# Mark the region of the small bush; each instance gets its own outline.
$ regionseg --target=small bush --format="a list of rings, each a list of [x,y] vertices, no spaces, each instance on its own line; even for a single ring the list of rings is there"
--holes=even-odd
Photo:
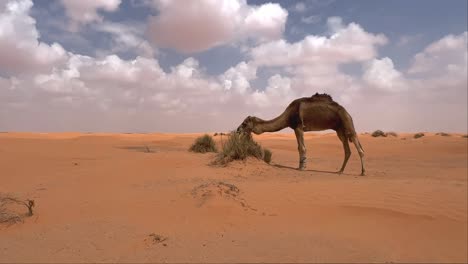
[[[34,200],[21,200],[10,195],[2,194],[0,192],[0,224],[10,225],[22,222],[25,217],[33,216],[33,209],[35,205]],[[27,212],[22,208],[23,206],[27,208]]]
[[[452,136],[450,134],[442,132],[438,133],[436,133],[436,135],[443,136]]]
[[[387,134],[386,132],[387,136],[399,137],[397,136],[399,135],[395,132],[387,132]]]
[[[222,147],[222,149],[216,158],[213,164],[225,165],[230,162],[236,160],[244,160],[248,157],[254,157],[258,159],[263,159],[267,162],[271,161],[271,151],[267,150],[263,150],[261,146],[253,140],[251,136],[249,136],[233,132],[229,134],[229,135],[227,140]]]
[[[372,137],[381,137],[379,136],[386,137],[387,135],[387,134],[380,130],[377,130],[372,133]]]
[[[264,149],[264,153],[263,158],[264,161],[269,164],[271,162],[272,152],[268,149]]]
[[[416,133],[414,136],[415,139],[420,138],[426,135],[423,133]]]
[[[217,150],[215,142],[212,137],[206,134],[202,136],[197,138],[194,143],[190,148],[189,150],[193,152],[199,153],[216,152],[217,152]]]
[[[468,138],[468,133],[467,135],[463,135],[462,137],[464,138]]]

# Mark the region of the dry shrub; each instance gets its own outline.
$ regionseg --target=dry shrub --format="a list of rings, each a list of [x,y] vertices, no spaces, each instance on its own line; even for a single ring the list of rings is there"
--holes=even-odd
[[[232,161],[237,160],[244,160],[248,157],[254,157],[258,159],[264,159],[268,164],[271,159],[271,151],[267,150],[263,150],[259,144],[253,140],[251,136],[234,132],[229,134],[227,141],[223,144],[221,152],[217,156],[213,163],[220,165],[225,165]]]
[[[450,134],[443,132],[439,132],[441,133],[436,133],[436,135],[443,136],[452,136]]]
[[[386,132],[387,136],[399,137],[397,136],[399,135],[395,132],[387,132],[387,134]]]
[[[423,133],[416,133],[414,136],[415,139],[420,138],[426,135]]]
[[[463,135],[462,137],[464,138],[468,138],[468,133],[467,135]]]
[[[377,130],[372,133],[372,137],[381,137],[379,136],[385,137],[388,135],[381,130]]]
[[[212,137],[207,134],[197,138],[194,143],[190,148],[189,150],[193,152],[199,153],[216,152],[217,152],[217,150],[215,142]]]
[[[158,244],[163,242],[167,240],[168,240],[168,238],[158,234],[152,233],[151,233],[147,236],[149,237],[149,241],[154,244]]]
[[[35,204],[34,200],[26,200],[24,201],[7,194],[0,194],[0,224],[10,225],[22,222],[25,217],[33,216],[33,208]]]

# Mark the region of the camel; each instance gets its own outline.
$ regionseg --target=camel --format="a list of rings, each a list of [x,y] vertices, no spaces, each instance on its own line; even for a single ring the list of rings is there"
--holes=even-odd
[[[248,116],[237,129],[237,132],[251,135],[251,131],[257,135],[266,132],[275,132],[283,129],[289,127],[294,130],[298,145],[299,159],[299,170],[304,170],[306,167],[306,149],[304,141],[304,132],[311,131],[320,131],[330,129],[335,130],[339,139],[342,142],[345,155],[343,163],[341,168],[338,172],[339,174],[343,173],[351,153],[350,147],[348,141],[354,143],[360,157],[361,163],[361,176],[365,175],[364,163],[363,159],[364,155],[364,151],[358,139],[354,126],[352,118],[344,107],[335,102],[329,94],[316,94],[310,97],[305,97],[297,99],[290,103],[283,113],[274,119],[266,121],[254,116]]]

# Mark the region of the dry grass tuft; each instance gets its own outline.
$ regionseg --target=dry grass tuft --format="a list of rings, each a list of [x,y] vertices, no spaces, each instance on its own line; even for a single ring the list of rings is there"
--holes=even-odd
[[[268,150],[264,150],[258,143],[254,141],[250,135],[241,134],[233,132],[228,135],[227,141],[223,144],[221,152],[217,156],[213,163],[219,165],[225,165],[235,160],[244,160],[248,157],[254,157],[258,159],[262,159],[268,163],[271,161],[272,152]]]
[[[452,136],[450,134],[443,132],[439,132],[441,133],[436,133],[436,135],[443,136]]]
[[[148,236],[150,241],[154,244],[158,244],[163,242],[167,240],[168,238],[158,234],[152,233],[151,232]]]
[[[386,137],[387,135],[386,133],[381,130],[377,130],[375,131],[371,134],[373,138],[374,137]]]
[[[414,136],[415,139],[420,138],[425,136],[425,134],[423,133],[416,133]]]
[[[399,135],[395,132],[387,132],[387,134],[386,132],[387,136],[399,137],[397,136]]]
[[[190,148],[189,151],[195,152],[198,153],[217,152],[217,150],[215,142],[211,136],[207,134],[197,138],[194,143]]]
[[[24,217],[28,217],[33,215],[33,208],[35,204],[34,200],[21,200],[10,195],[4,194],[0,194],[0,224],[12,225],[18,223],[23,222]],[[24,207],[28,208],[26,213]]]

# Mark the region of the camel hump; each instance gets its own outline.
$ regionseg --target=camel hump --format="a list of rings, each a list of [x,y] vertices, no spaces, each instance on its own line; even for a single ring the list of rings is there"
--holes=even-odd
[[[312,100],[317,101],[324,101],[333,102],[333,100],[331,96],[325,93],[321,94],[317,93],[312,96],[311,97]]]

